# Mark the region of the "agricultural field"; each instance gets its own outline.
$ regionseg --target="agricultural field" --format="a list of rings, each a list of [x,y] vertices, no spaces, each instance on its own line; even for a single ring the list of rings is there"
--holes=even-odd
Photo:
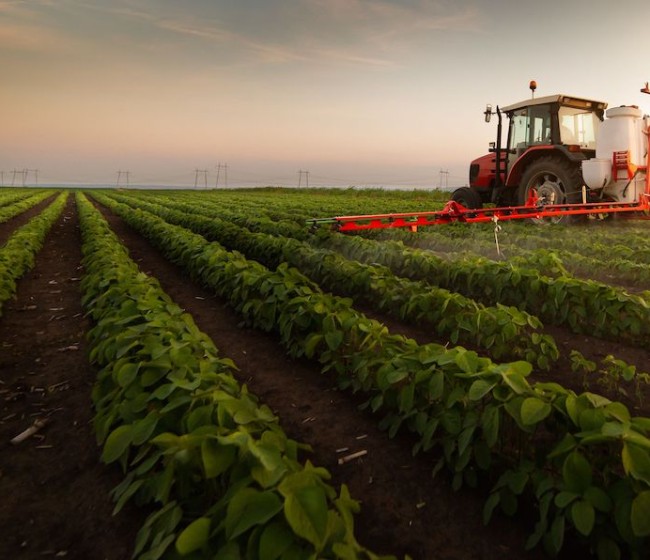
[[[422,191],[260,189],[208,191],[60,191],[0,188],[0,345],[0,558],[151,559],[159,558],[280,559],[438,559],[647,558],[650,527],[650,221],[592,220],[570,225],[481,224],[343,234],[307,223],[308,218],[441,209],[448,194]]]

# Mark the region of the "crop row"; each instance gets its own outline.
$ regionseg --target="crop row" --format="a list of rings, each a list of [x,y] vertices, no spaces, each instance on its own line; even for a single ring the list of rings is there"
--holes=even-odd
[[[458,341],[488,350],[489,355],[495,358],[524,358],[544,368],[556,359],[558,352],[552,337],[530,330],[530,340],[524,339],[524,333],[533,325],[539,325],[539,320],[511,307],[500,306],[484,308],[480,306],[478,312],[471,313],[475,303],[459,294],[452,294],[443,289],[385,274],[387,271],[378,265],[364,265],[360,262],[342,259],[338,253],[310,251],[302,244],[286,237],[308,238],[304,226],[290,221],[274,222],[264,217],[253,217],[226,212],[227,222],[216,216],[208,217],[210,209],[170,200],[165,205],[148,203],[140,197],[111,194],[113,198],[124,201],[133,206],[145,208],[173,223],[183,225],[211,239],[219,240],[231,249],[237,249],[270,266],[276,266],[280,259],[287,260],[329,290],[351,296],[398,317],[413,322],[429,323],[439,334],[449,336],[453,344]],[[603,362],[599,381],[614,393],[631,394],[620,384],[624,381],[634,392],[635,398],[641,399],[641,384],[647,383],[648,375],[609,355]],[[552,271],[555,277],[565,274],[561,261],[551,252],[541,250],[535,253],[538,266]],[[588,371],[595,371],[596,365],[580,361],[572,352],[573,367],[580,372],[587,363]],[[271,233],[279,238],[271,239],[247,232],[249,228],[261,232]],[[519,263],[520,267],[530,267],[530,257]],[[247,229],[238,228],[233,224],[238,224]],[[224,215],[223,209],[219,209],[219,215]]]
[[[290,238],[251,232],[247,229],[216,217],[210,218],[176,210],[130,198],[126,199],[131,205],[148,210],[169,222],[185,227],[233,250],[237,250],[272,269],[284,261],[300,270],[324,289],[347,296],[371,305],[400,319],[431,326],[440,336],[448,337],[452,344],[460,342],[484,349],[495,359],[525,359],[546,370],[558,358],[559,352],[552,337],[538,332],[541,325],[538,319],[513,307],[501,306],[485,307],[461,295],[396,276],[387,267],[364,264],[344,258],[336,252],[315,248],[307,243]]]
[[[180,200],[195,204],[213,204],[218,207],[227,206],[245,211],[251,215],[262,215],[271,216],[275,219],[293,219],[304,221],[305,217],[323,217],[346,214],[400,212],[441,209],[448,198],[449,194],[439,191],[430,192],[414,191],[390,191],[378,189],[311,189],[307,190],[272,188],[266,189],[199,191],[178,191],[173,193],[151,192],[142,193],[142,198],[162,200]]]
[[[566,276],[577,275],[584,278],[601,277],[605,271],[609,283],[635,285],[642,283],[650,287],[650,265],[644,262],[643,253],[636,253],[627,258],[622,257],[620,251],[586,238],[581,241],[581,252],[566,249],[567,243],[556,235],[551,234],[542,247],[538,247],[537,238],[534,234],[529,236],[522,233],[509,238],[508,242],[501,236],[499,240],[500,256],[519,266],[534,268],[544,275],[551,276],[562,275]],[[492,258],[497,258],[495,239],[483,229],[484,236],[479,230],[464,229],[466,237],[460,237],[445,235],[444,228],[438,228],[434,231],[421,231],[416,234],[405,231],[390,231],[375,235],[365,234],[363,236],[378,240],[385,239],[404,242],[406,246],[453,254],[455,259],[461,252],[470,255],[482,255]],[[572,241],[576,241],[575,237],[582,238],[585,233],[571,231]],[[641,262],[634,260],[640,254]]]
[[[527,291],[528,299],[539,305],[529,305],[528,311],[532,313],[544,311],[543,319],[549,323],[564,324],[579,332],[634,342],[643,345],[644,334],[638,331],[648,327],[648,321],[644,322],[650,300],[648,293],[642,293],[637,296],[628,296],[622,290],[598,283],[571,279],[557,253],[546,250],[538,250],[523,257],[517,257],[504,264],[481,258],[469,257],[462,259],[442,259],[426,251],[419,252],[417,256],[430,256],[428,271],[433,264],[442,266],[447,277],[457,260],[463,270],[471,273],[475,267],[480,267],[472,291],[457,288],[455,282],[443,277],[443,287],[463,294],[490,306],[498,304],[494,286],[481,287],[487,272],[497,276],[490,281],[508,297],[505,302],[512,307],[521,307],[520,294]],[[253,216],[222,209],[211,210],[209,206],[171,200],[162,196],[155,199],[165,201],[166,217],[177,223],[189,223],[190,215],[207,224],[201,231],[205,233],[210,229],[209,223],[219,220],[210,213],[217,211],[217,216],[252,231],[268,233],[276,236],[315,240],[304,226],[289,220],[275,222],[266,217],[258,215]],[[534,333],[530,344],[541,346],[542,356],[536,360],[538,365],[544,366],[552,359],[554,343]],[[365,244],[374,249],[366,263],[391,265],[390,259],[382,261],[385,246],[396,247],[394,242],[377,245]],[[432,275],[414,275],[411,279],[427,282],[428,286],[440,283],[440,278]],[[477,322],[465,333],[464,343],[471,344],[470,337],[476,339]],[[146,205],[142,197],[118,197],[131,204]],[[326,231],[320,231],[317,238],[330,239]],[[520,284],[508,291],[509,279]],[[346,256],[357,257],[358,253],[347,254],[343,251]],[[398,275],[400,266],[391,268]],[[399,237],[411,235],[400,231]],[[406,253],[412,250],[397,246]],[[544,295],[553,298],[543,302]],[[636,309],[635,302],[644,302]],[[148,207],[160,209],[161,204]],[[598,329],[591,326],[598,321]],[[339,242],[343,243],[343,238],[338,235]],[[522,274],[527,282],[521,282]],[[365,243],[360,238],[356,243]],[[450,231],[461,231],[452,227]],[[330,247],[341,251],[337,246]],[[584,319],[585,313],[590,319]]]
[[[216,218],[225,219],[239,226],[244,227],[254,232],[262,232],[274,235],[303,239],[309,238],[309,231],[304,226],[303,219],[291,220],[277,220],[270,216],[277,214],[267,207],[259,212],[249,212],[238,210],[236,205],[230,206],[208,200],[204,201],[200,200],[189,202],[183,197],[171,199],[165,196],[157,196],[147,193],[147,196],[140,196],[139,193],[127,195],[110,192],[111,198],[132,205],[137,205],[143,208],[164,208],[168,210],[211,219]],[[284,210],[278,212],[283,214]]]
[[[89,333],[92,361],[101,368],[92,394],[96,412],[94,423],[106,463],[117,462],[127,471],[123,482],[114,491],[118,512],[130,498],[153,509],[138,534],[134,556],[143,560],[157,558],[254,558],[291,560],[319,558],[372,559],[379,558],[359,545],[354,537],[353,516],[358,507],[344,486],[339,496],[327,482],[330,475],[325,469],[299,463],[298,454],[302,446],[287,437],[269,408],[262,404],[233,378],[234,363],[220,357],[210,339],[198,330],[192,319],[165,295],[156,280],[140,272],[103,218],[81,194],[77,198],[82,230],[84,258],[83,302],[95,325]]]
[[[415,451],[437,448],[442,454],[433,471],[447,466],[453,474],[455,487],[478,484],[481,472],[502,472],[486,503],[485,518],[489,519],[495,506],[512,515],[521,501],[534,503],[540,518],[527,544],[532,547],[541,541],[553,554],[562,548],[567,531],[582,539],[602,560],[619,558],[622,550],[626,558],[640,558],[650,534],[650,454],[650,419],[632,417],[625,406],[591,393],[576,394],[553,383],[529,384],[526,378],[532,368],[526,361],[500,365],[459,347],[448,349],[436,344],[418,345],[413,341],[389,334],[385,327],[355,311],[347,300],[324,294],[298,272],[283,265],[273,272],[193,233],[147,213],[103,198],[107,204],[172,260],[233,304],[252,327],[276,331],[290,354],[318,359],[324,370],[336,372],[339,384],[367,394],[369,408],[383,414],[382,424],[392,437],[403,425],[419,436]]]
[[[28,270],[32,268],[36,254],[41,248],[48,232],[64,208],[67,198],[67,193],[61,193],[56,200],[38,216],[33,218],[26,224],[14,231],[7,241],[0,249],[0,317],[2,313],[2,307],[5,302],[15,295],[16,287],[16,281]]]
[[[52,195],[52,191],[41,191],[26,197],[23,196],[8,205],[0,207],[0,223],[5,222],[29,209]]]
[[[533,227],[529,222],[514,222],[500,223],[497,232],[498,245],[506,255],[511,255],[523,250],[545,249],[551,251],[564,251],[590,257],[602,255],[614,255],[619,258],[641,263],[650,263],[650,251],[647,246],[647,226],[628,224],[614,226],[605,222],[586,226],[557,224]],[[433,247],[447,245],[454,251],[481,252],[491,249],[496,249],[494,224],[454,224],[441,227],[420,228],[416,234],[403,228],[384,230],[378,233],[389,239],[403,240],[405,244],[418,246],[421,242]]]
[[[0,207],[8,206],[17,202],[23,199],[33,195],[33,191],[26,189],[15,189],[7,190],[0,188]]]
[[[318,192],[310,193],[311,200],[293,196],[289,199],[282,191],[229,193],[221,191],[208,194],[192,192],[185,192],[172,200],[167,196],[161,195],[157,197],[160,202],[182,202],[218,215],[231,210],[240,215],[248,215],[254,219],[266,216],[275,220],[294,220],[303,223],[306,218],[313,217],[363,213],[428,210],[438,209],[442,200],[437,193],[421,193],[411,201],[392,202],[385,204],[376,204],[380,199],[376,199],[365,192],[358,192],[358,202],[351,195],[338,203],[334,194],[324,199]],[[499,238],[500,249],[508,256],[521,255],[528,250],[541,248],[560,253],[569,266],[576,260],[570,255],[580,255],[589,261],[596,255],[615,255],[618,270],[624,272],[629,268],[626,263],[645,265],[650,264],[650,252],[647,247],[647,234],[645,228],[636,226],[634,222],[617,223],[616,228],[606,222],[574,226],[569,229],[562,225],[544,228],[532,228],[527,224],[510,223],[503,225]],[[422,228],[416,235],[403,229],[382,231],[381,235],[387,239],[403,240],[408,245],[418,246],[429,243],[432,248],[445,250],[494,253],[496,248],[493,235],[492,226],[483,224],[456,224],[450,227]],[[590,270],[599,271],[597,261]],[[582,259],[583,266],[592,266]]]
[[[542,321],[557,325],[565,325],[575,332],[644,345],[648,343],[650,332],[650,304],[643,298],[599,282],[581,280],[564,276],[548,277],[531,268],[522,268],[508,262],[498,262],[480,257],[466,258],[450,261],[438,257],[429,251],[407,248],[401,242],[389,241],[378,242],[357,236],[346,236],[334,233],[326,233],[318,237],[319,245],[341,252],[349,258],[386,265],[398,275],[417,280],[423,280],[458,292],[489,305],[500,303],[516,306],[538,316]]]
[[[445,199],[442,192],[390,192],[378,193],[374,191],[324,191],[316,188],[300,195],[285,189],[252,189],[243,191],[179,192],[171,196],[167,193],[147,193],[143,198],[165,204],[178,202],[199,207],[219,216],[222,210],[232,210],[255,218],[267,216],[275,220],[294,220],[303,223],[308,218],[352,214],[437,210]],[[498,240],[508,256],[523,248],[546,248],[553,251],[560,249],[592,257],[603,250],[625,260],[650,263],[650,252],[647,248],[646,228],[637,226],[633,221],[617,221],[615,227],[606,222],[591,223],[569,228],[559,225],[542,228],[531,228],[529,224],[510,222],[503,224]],[[453,244],[453,250],[470,251],[494,249],[493,227],[488,224],[455,224],[447,227],[422,228],[415,236],[404,230],[385,230],[381,233],[390,239],[409,238],[415,243],[430,243],[432,247]]]
[[[576,330],[577,324],[583,324],[584,307],[577,302],[577,313],[571,313],[571,307],[561,305],[566,300],[576,299],[557,292],[570,292],[575,296],[583,286],[586,292],[593,292],[593,287],[581,280],[562,285],[564,280],[572,276],[572,268],[583,275],[590,270],[601,276],[603,271],[624,283],[626,278],[635,286],[647,272],[647,265],[616,257],[611,266],[602,260],[567,252],[545,249],[527,250],[514,244],[520,239],[523,246],[529,245],[528,238],[537,239],[539,229],[509,223],[515,230],[513,242],[510,246],[514,255],[506,263],[500,262],[502,274],[510,278],[510,269],[516,269],[512,276],[515,282],[519,282],[519,270],[558,279],[549,290],[558,301],[544,304],[553,312],[550,320],[543,316],[546,321],[567,325]],[[286,201],[279,196],[276,205],[270,204],[268,211],[250,212],[248,206],[235,210],[221,203],[231,199],[230,193],[223,192],[206,194],[189,191],[172,198],[164,194],[147,193],[144,197],[139,193],[120,198],[132,204],[135,198],[140,205],[145,201],[156,201],[163,206],[189,214],[204,216],[208,218],[218,217],[254,231],[304,240],[311,238],[303,220],[290,218],[274,221],[267,217],[269,213],[283,215],[275,208],[280,204],[284,205]],[[454,224],[446,227],[424,229],[416,234],[401,229],[362,233],[363,237],[385,240],[402,240],[411,247],[430,249],[446,241],[480,248],[487,243],[494,245],[494,241],[484,241],[478,224]],[[639,323],[635,318],[615,317],[618,302],[626,291],[620,288],[613,288],[606,295],[612,305],[606,305],[610,314],[602,331],[610,331],[601,336],[630,341],[628,327],[634,337]],[[635,239],[645,232],[637,227],[626,223],[613,230],[606,226],[587,228],[572,228],[569,240],[584,246],[592,247],[591,238],[604,229],[609,233],[621,231],[620,237],[625,240],[635,231]],[[455,254],[442,258],[450,263],[462,260],[463,266],[491,264],[494,273],[494,262],[468,254],[461,258]],[[564,238],[567,232],[566,228],[547,227],[544,239],[553,246],[553,239]],[[631,309],[639,298],[650,305],[650,289],[635,295],[627,308]],[[247,202],[257,200],[258,194],[240,193],[236,199]],[[503,303],[519,307],[519,298],[515,296]],[[603,318],[604,309],[603,305],[595,317],[587,307],[587,313],[593,318]],[[492,296],[482,300],[485,305],[493,305],[496,299]],[[614,336],[610,332],[622,325],[622,332]],[[582,298],[593,302],[596,298],[588,293]],[[437,284],[433,279],[415,277],[431,284]],[[463,294],[479,301],[479,296],[470,294],[465,290]],[[589,326],[579,332],[594,334]],[[442,286],[455,292],[453,284]],[[533,281],[533,292],[537,289],[537,282]],[[443,245],[442,250],[449,250],[450,245]],[[568,258],[564,261],[559,255],[564,255]],[[493,294],[494,290],[488,288],[487,292]],[[535,309],[527,309],[531,314]]]

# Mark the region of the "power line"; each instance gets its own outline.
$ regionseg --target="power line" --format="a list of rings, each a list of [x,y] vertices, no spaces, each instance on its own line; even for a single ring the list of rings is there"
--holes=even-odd
[[[35,186],[38,186],[38,176],[39,170],[37,169],[28,170],[27,168],[26,172],[30,172],[34,173],[35,179]]]
[[[443,188],[443,176],[444,178],[444,188],[448,188],[448,186],[449,170],[444,170],[440,169],[439,174],[439,188]]]
[[[195,169],[195,175],[194,188],[198,188],[199,179],[199,175],[202,175],[205,189],[207,189],[208,188],[207,179],[208,174],[208,170],[205,170]]]
[[[14,168],[12,171],[12,178],[11,187],[15,186],[15,184],[16,174],[21,175],[22,179],[21,183],[24,188],[26,185],[26,181],[27,169],[18,170]]]
[[[117,180],[116,187],[119,188],[120,186],[122,176],[126,177],[125,178],[125,184],[126,188],[129,188],[130,183],[129,179],[130,173],[130,171],[125,171],[119,170],[117,173]]]
[[[225,187],[226,189],[228,186],[228,165],[226,162],[225,164],[219,163],[216,167],[217,171],[217,175],[216,179],[215,188],[218,188],[219,184],[219,182],[220,172],[223,167],[224,171]]]
[[[298,173],[299,178],[298,179],[298,187],[301,187],[302,179],[303,175],[305,175],[306,179],[306,187],[309,187],[309,173],[311,173],[307,170],[299,170]]]

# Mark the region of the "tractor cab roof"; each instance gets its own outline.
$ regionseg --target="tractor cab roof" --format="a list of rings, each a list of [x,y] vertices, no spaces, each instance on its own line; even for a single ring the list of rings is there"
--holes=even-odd
[[[592,100],[561,94],[554,95],[530,99],[513,104],[506,107],[502,108],[503,112],[508,114],[518,109],[533,106],[556,103],[562,106],[566,106],[581,109],[588,111],[603,111],[608,107],[606,102]]]

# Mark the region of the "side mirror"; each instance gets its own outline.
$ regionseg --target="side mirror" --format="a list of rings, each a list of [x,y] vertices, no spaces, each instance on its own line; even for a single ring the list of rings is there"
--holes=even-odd
[[[484,114],[485,118],[485,122],[488,123],[490,122],[492,113],[492,108],[491,104],[487,104],[486,107]]]

